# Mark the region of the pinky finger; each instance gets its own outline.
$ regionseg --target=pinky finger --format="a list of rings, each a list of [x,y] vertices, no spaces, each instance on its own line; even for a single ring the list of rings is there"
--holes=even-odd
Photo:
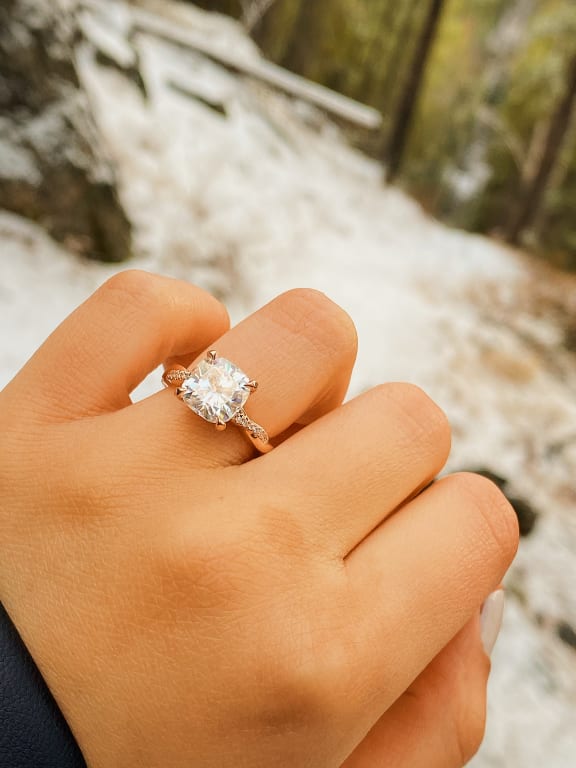
[[[346,761],[341,768],[463,768],[479,749],[484,736],[486,713],[486,693],[490,664],[481,641],[480,619],[478,615],[466,625],[373,727],[364,740]]]

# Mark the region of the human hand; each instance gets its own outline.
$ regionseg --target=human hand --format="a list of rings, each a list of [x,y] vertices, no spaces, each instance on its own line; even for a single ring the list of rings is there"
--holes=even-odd
[[[444,478],[419,495],[443,466],[449,451],[450,431],[442,412],[415,386],[384,384],[340,407],[355,357],[356,335],[348,317],[322,295],[307,290],[286,293],[229,332],[225,310],[206,294],[184,283],[129,271],[110,280],[63,324],[0,395],[1,442],[0,447],[0,597],[49,685],[92,768],[174,768],[347,767],[423,768],[460,766],[480,737],[488,660],[481,650],[476,616],[483,600],[498,586],[518,544],[516,517],[496,487],[480,477],[462,475]],[[272,453],[254,459],[252,446],[236,428],[219,435],[166,390],[133,405],[128,394],[160,362],[189,364],[211,345],[261,383],[246,409],[281,444]],[[450,718],[455,701],[463,710],[459,720]]]

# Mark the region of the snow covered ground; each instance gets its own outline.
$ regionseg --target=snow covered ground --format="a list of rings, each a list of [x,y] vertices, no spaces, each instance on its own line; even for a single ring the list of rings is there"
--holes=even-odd
[[[142,33],[128,41],[129,7],[102,2],[86,16],[86,34],[95,42],[78,52],[82,74],[121,175],[123,197],[136,227],[138,254],[129,264],[195,281],[224,299],[236,320],[287,288],[306,285],[323,290],[353,315],[361,344],[351,395],[385,380],[410,380],[423,386],[450,415],[455,437],[450,469],[484,466],[510,478],[514,492],[531,500],[541,514],[535,533],[525,540],[508,580],[509,598],[504,630],[494,656],[488,735],[474,768],[573,768],[576,764],[576,650],[558,638],[559,621],[576,626],[576,487],[576,357],[562,347],[562,320],[574,307],[575,281],[558,277],[487,239],[450,230],[430,219],[406,195],[382,185],[378,166],[347,146],[334,127],[313,110],[235,76],[205,58]],[[4,385],[51,329],[117,267],[82,261],[58,247],[31,223],[0,213],[0,386]],[[232,22],[189,9],[176,11],[163,0],[156,0],[154,6],[250,57],[258,55]],[[138,58],[149,97],[117,69],[95,63],[95,46],[119,60]],[[156,377],[143,383],[138,395],[157,389]]]

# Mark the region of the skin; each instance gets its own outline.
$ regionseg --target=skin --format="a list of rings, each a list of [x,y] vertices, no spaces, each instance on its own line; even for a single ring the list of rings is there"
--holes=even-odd
[[[518,533],[515,514],[494,484],[474,475],[455,475],[430,484],[449,456],[450,432],[445,416],[419,388],[405,384],[385,384],[341,406],[356,354],[356,334],[349,316],[319,292],[300,290],[284,294],[230,331],[225,309],[216,300],[189,284],[132,270],[113,277],[55,331],[0,396],[0,595],[72,728],[91,768],[269,768],[459,768],[476,752],[483,735],[489,662],[479,641],[478,614],[482,602],[500,583],[515,553]],[[221,433],[186,409],[168,389],[134,405],[129,392],[161,362],[190,364],[212,346],[261,383],[246,407],[250,415],[268,428],[278,448],[260,458],[237,427]]]

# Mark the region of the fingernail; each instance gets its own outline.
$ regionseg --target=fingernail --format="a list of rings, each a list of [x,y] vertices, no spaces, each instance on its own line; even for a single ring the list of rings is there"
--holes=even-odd
[[[486,600],[481,610],[480,621],[482,643],[487,656],[491,655],[497,640],[502,624],[505,600],[505,594],[503,589],[499,589],[491,594]]]

